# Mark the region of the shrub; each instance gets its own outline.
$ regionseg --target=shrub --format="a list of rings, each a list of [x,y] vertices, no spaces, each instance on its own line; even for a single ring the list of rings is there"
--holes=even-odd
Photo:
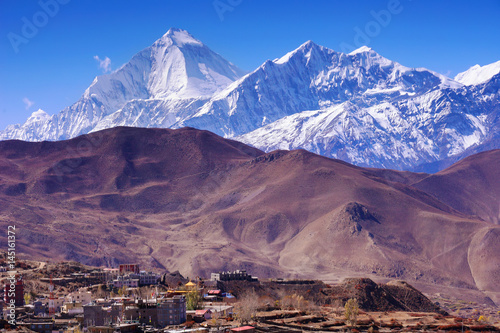
[[[358,302],[356,298],[352,299],[351,297],[346,303],[344,309],[345,307],[345,318],[348,323],[352,326],[356,325],[358,313],[359,313],[359,307]]]
[[[483,323],[487,323],[489,322],[489,318],[483,315],[481,315],[480,317],[479,315],[478,322]]]

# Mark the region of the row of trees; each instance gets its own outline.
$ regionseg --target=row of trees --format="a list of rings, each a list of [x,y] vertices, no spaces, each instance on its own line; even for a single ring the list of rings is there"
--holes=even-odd
[[[259,301],[258,295],[253,290],[242,295],[239,299],[236,309],[238,319],[243,323],[247,323],[254,318],[259,307],[262,305]],[[275,303],[283,310],[314,311],[317,307],[309,301],[305,300],[303,296],[295,294],[291,295],[284,295],[281,299]],[[354,298],[347,301],[344,307],[344,315],[347,323],[352,326],[356,325],[359,312],[359,305],[357,299]]]
[[[262,305],[256,292],[253,289],[239,296],[235,311],[238,319],[245,324],[254,319],[258,309]],[[285,295],[279,300],[275,304],[283,310],[314,311],[317,307],[309,301],[304,299],[302,295],[292,294],[294,295]],[[188,310],[197,310],[203,308],[203,298],[197,288],[188,288],[189,291],[186,294],[186,306]],[[345,319],[352,326],[356,325],[359,308],[358,303],[356,299],[349,299],[344,307]],[[134,295],[144,298],[151,296],[153,289],[148,287],[133,290]],[[107,290],[105,286],[99,285],[97,292],[98,297],[108,296],[112,297],[116,295],[112,290]],[[127,296],[129,291],[125,286],[117,290],[118,296]]]

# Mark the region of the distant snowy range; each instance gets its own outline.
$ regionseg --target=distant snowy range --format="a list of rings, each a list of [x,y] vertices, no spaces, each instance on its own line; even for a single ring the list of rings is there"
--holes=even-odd
[[[33,113],[24,124],[9,125],[0,135],[0,140],[17,139],[30,141],[61,140],[115,126],[178,128],[188,126],[211,131],[224,137],[241,141],[265,151],[280,149],[302,149],[362,166],[403,170],[435,172],[466,156],[482,151],[500,147],[500,61],[483,67],[476,65],[452,79],[424,68],[409,68],[383,57],[370,48],[364,46],[348,54],[337,52],[309,41],[278,59],[267,61],[250,73],[243,71],[211,50],[184,30],[170,29],[164,36],[137,54],[127,63],[112,73],[97,77],[76,103],[51,116],[41,110]]]

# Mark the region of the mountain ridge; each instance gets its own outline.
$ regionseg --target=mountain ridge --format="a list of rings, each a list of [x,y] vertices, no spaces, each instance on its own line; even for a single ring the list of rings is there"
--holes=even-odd
[[[0,139],[16,138],[33,141],[64,139],[117,126],[180,128],[186,126],[209,130],[221,136],[235,138],[268,152],[275,149],[305,149],[366,167],[381,167],[408,170],[438,171],[466,155],[500,147],[496,134],[500,125],[500,88],[499,75],[487,67],[486,81],[466,85],[448,77],[423,68],[409,68],[383,57],[369,47],[362,47],[348,54],[335,51],[308,41],[278,59],[267,61],[250,73],[245,73],[209,49],[186,31],[172,28],[152,45],[135,55],[132,60],[113,73],[97,77],[79,101],[48,119],[30,120],[22,125],[11,125],[0,133]],[[266,138],[264,145],[261,138]]]
[[[494,76],[500,73],[500,61],[499,61],[483,66],[477,64],[473,66],[466,71],[460,73],[455,76],[455,80],[462,83],[466,85],[475,85],[487,82],[489,80]]]
[[[456,193],[436,194],[410,184],[439,184],[441,175],[414,174],[407,172],[363,168],[302,150],[263,152],[239,142],[222,138],[210,132],[190,128],[176,129],[156,129],[117,127],[63,141],[27,142],[15,140],[0,141],[0,221],[2,225],[22,221],[17,247],[19,254],[29,257],[75,260],[85,263],[111,266],[132,261],[173,271],[178,270],[187,275],[206,275],[215,270],[245,269],[260,277],[275,276],[315,278],[331,281],[348,276],[368,276],[379,280],[389,278],[407,279],[412,283],[439,285],[482,293],[499,303],[497,260],[499,225],[455,208],[446,200],[458,197]],[[466,177],[454,176],[447,182],[475,186],[482,190],[473,194],[477,203],[493,192],[485,186],[496,178],[495,162],[499,151],[492,151],[457,164],[450,170],[472,170],[481,164],[482,173],[468,172]]]
[[[158,101],[167,112],[160,121],[169,125],[178,109],[188,109],[203,101],[244,74],[244,72],[211,50],[184,30],[173,28],[150,46],[133,56],[131,60],[113,72],[96,77],[77,102],[51,117],[40,122],[37,131],[29,132],[23,130],[23,126],[15,125],[8,126],[4,131],[0,132],[0,139],[15,138],[32,141],[67,139],[99,129],[99,122],[105,121],[106,117],[125,108],[136,110],[141,114],[141,101]]]

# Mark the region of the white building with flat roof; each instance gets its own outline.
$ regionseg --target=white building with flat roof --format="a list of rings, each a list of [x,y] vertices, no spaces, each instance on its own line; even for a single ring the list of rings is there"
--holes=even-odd
[[[130,277],[131,276],[118,276],[113,282],[114,287],[119,288],[121,288],[125,286],[131,288],[135,288],[139,287],[139,279]]]

